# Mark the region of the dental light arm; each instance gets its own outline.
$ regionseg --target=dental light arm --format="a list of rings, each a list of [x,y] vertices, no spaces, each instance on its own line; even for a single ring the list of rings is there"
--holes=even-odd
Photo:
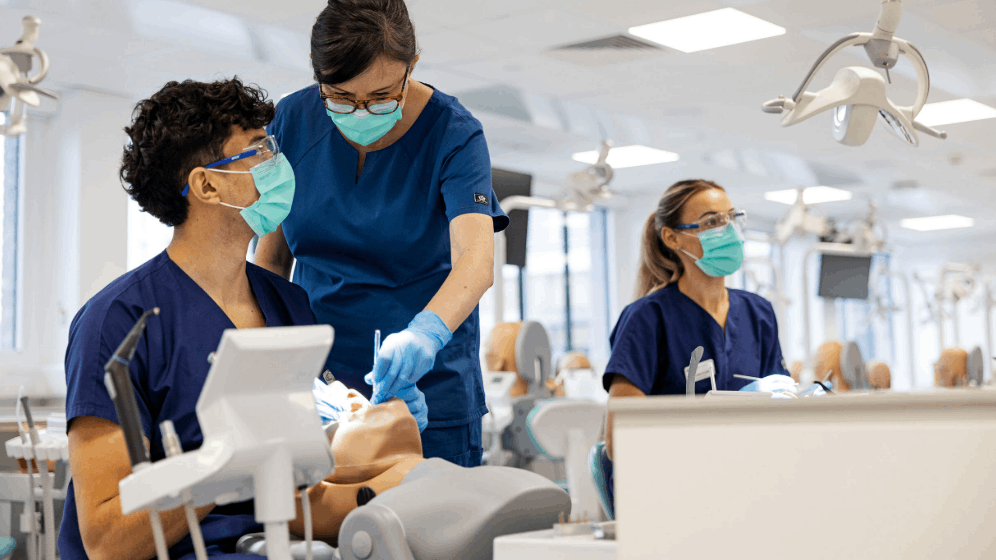
[[[791,126],[824,111],[846,106],[848,114],[852,106],[874,107],[902,138],[914,146],[918,144],[914,130],[942,139],[948,134],[914,121],[927,101],[930,85],[929,71],[921,53],[907,41],[893,37],[901,16],[901,0],[883,0],[880,16],[873,33],[853,33],[837,41],[822,54],[807,75],[802,84],[791,98],[780,97],[763,104],[762,110],[776,115],[786,112],[781,121],[782,126]],[[883,82],[861,72],[861,67],[844,68],[838,73],[831,86],[816,93],[806,91],[813,79],[829,58],[850,46],[864,46],[872,64],[887,71],[896,65],[900,54],[905,55],[913,64],[918,80],[917,99],[911,107],[896,107],[885,95]],[[857,139],[841,134],[837,141],[850,145],[863,145],[874,123],[859,123],[869,115],[858,115],[853,125],[867,130],[856,133]],[[845,120],[842,124],[846,128],[850,123]]]
[[[57,99],[58,95],[36,86],[48,75],[49,65],[47,55],[35,46],[41,20],[31,16],[27,16],[22,19],[23,31],[22,36],[13,47],[0,49],[0,111],[8,112],[8,122],[0,127],[0,135],[14,137],[26,131],[25,118],[27,105],[36,106],[40,104],[39,95]],[[28,73],[32,68],[32,57],[38,57],[39,71],[32,77]]]

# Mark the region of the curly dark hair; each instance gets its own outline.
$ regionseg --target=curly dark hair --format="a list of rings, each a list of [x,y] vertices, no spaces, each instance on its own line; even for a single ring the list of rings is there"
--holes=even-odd
[[[209,83],[191,81],[170,82],[148,99],[139,102],[133,112],[131,125],[124,129],[131,140],[124,149],[119,177],[126,191],[146,211],[168,226],[180,226],[188,217],[189,201],[180,195],[192,169],[224,158],[223,145],[231,137],[233,124],[247,130],[264,127],[272,121],[275,111],[272,101],[267,100],[265,91],[254,85],[245,85],[236,77]]]

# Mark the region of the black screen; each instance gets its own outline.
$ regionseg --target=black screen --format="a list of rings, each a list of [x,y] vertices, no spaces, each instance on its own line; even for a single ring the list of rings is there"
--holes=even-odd
[[[833,255],[824,253],[821,257],[821,270],[819,286],[819,296],[826,299],[838,298],[866,300],[869,294],[869,280],[871,265],[871,257]]]
[[[524,267],[526,263],[526,249],[528,210],[516,210],[509,214],[510,223],[505,231],[507,243],[506,258],[506,263]],[[494,168],[492,168],[493,189],[499,202],[510,196],[531,196],[531,175]]]

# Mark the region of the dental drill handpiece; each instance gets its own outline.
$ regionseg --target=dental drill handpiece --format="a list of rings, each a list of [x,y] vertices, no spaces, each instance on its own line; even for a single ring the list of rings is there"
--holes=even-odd
[[[124,435],[133,472],[140,470],[150,464],[150,456],[145,444],[140,415],[130,376],[129,363],[133,357],[149,317],[160,314],[157,306],[141,316],[105,366],[105,385],[114,403],[119,423]],[[149,513],[158,560],[168,560],[169,556],[160,516],[157,510],[150,508]]]

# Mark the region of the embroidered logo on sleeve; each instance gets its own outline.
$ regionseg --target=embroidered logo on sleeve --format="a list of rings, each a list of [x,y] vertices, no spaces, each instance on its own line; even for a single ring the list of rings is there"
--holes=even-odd
[[[489,199],[486,195],[480,194],[475,194],[474,197],[474,201],[477,203],[484,205],[489,205]]]

